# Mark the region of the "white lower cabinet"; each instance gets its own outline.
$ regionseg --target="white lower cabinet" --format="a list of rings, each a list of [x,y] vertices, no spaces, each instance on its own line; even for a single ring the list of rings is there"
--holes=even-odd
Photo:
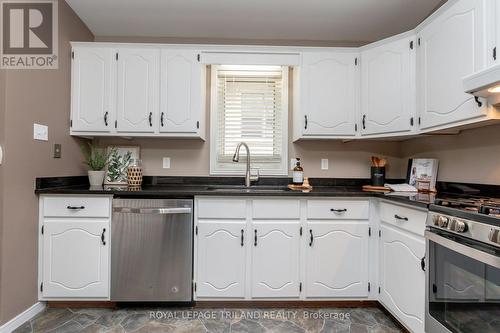
[[[285,297],[296,298],[300,297],[299,256],[300,238],[299,234],[300,226],[299,221],[283,222],[271,222],[263,221],[253,223],[252,272],[252,297],[256,298],[279,297]]]
[[[111,196],[47,195],[40,197],[39,207],[40,211],[39,232],[39,300],[109,300],[110,262],[110,248],[111,232],[110,228],[111,210]]]
[[[45,221],[43,229],[43,275],[42,296],[48,298],[100,298],[109,296],[109,222],[84,220],[78,221],[64,220],[62,221]]]
[[[197,244],[197,276],[196,295],[201,298],[205,297],[216,298],[244,298],[245,292],[246,254],[245,240],[246,220],[241,221],[199,221],[197,224],[197,234],[196,238]]]
[[[306,236],[307,240],[306,259],[306,296],[310,298],[333,298],[337,297],[348,298],[368,297],[368,247],[369,227],[367,222],[355,222],[349,221],[327,222],[308,222]]]
[[[369,266],[368,262],[369,230],[368,210],[369,202],[365,200],[320,199],[316,200],[272,198],[258,198],[234,199],[201,197],[196,199],[195,227],[197,231],[195,242],[196,253],[195,262],[195,299],[203,300],[218,299],[367,299],[368,295]],[[319,206],[320,214],[308,214],[307,210],[316,210]],[[348,219],[356,216],[363,216],[359,219]],[[335,209],[340,209],[341,213],[336,214]]]
[[[411,233],[407,231],[390,226],[382,225],[381,230],[379,267],[380,275],[380,290],[379,301],[385,306],[406,326],[413,332],[424,332],[425,304],[425,273],[422,269],[421,262],[425,255],[425,242],[423,237]]]

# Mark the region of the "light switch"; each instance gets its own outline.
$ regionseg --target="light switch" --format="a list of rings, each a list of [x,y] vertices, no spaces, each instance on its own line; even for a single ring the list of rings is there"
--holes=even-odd
[[[54,158],[61,158],[62,150],[61,144],[54,144],[53,157]]]
[[[33,125],[34,139],[37,140],[44,141],[48,141],[48,126],[37,124],[36,123]]]
[[[163,157],[163,168],[165,169],[169,169],[171,166],[171,161],[170,157]]]
[[[327,159],[321,159],[321,170],[328,170],[329,168],[329,164],[328,166],[329,160]]]

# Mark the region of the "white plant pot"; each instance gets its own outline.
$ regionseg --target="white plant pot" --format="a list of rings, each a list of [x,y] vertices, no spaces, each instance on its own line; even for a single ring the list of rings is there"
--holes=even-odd
[[[104,181],[105,175],[105,171],[88,171],[88,175],[90,186],[102,186]]]

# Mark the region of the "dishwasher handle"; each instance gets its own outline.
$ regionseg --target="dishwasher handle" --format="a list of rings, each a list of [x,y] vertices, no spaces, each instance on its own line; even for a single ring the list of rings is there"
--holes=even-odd
[[[188,214],[192,212],[192,209],[188,207],[170,208],[140,208],[120,207],[113,207],[113,212],[120,213],[144,214],[166,215],[179,214]]]

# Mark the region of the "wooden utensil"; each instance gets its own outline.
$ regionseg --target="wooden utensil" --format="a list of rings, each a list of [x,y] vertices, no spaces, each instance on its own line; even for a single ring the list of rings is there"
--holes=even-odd
[[[390,189],[386,187],[382,187],[369,185],[363,185],[362,190],[368,192],[388,192],[392,191]]]

